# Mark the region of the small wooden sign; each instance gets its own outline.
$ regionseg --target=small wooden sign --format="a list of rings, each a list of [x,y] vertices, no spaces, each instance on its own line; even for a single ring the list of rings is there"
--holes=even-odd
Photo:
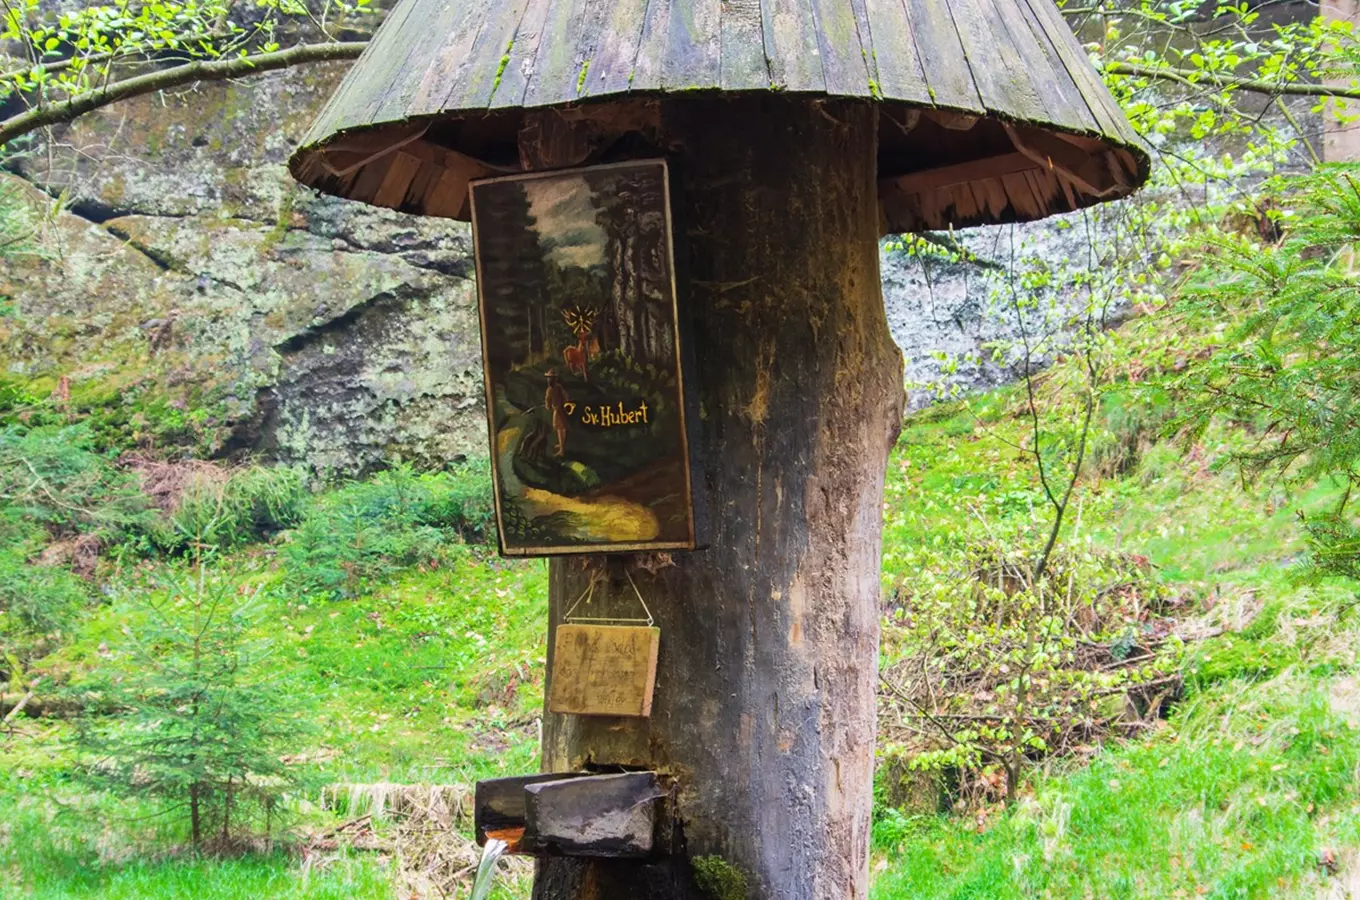
[[[549,706],[550,712],[583,715],[637,717],[650,716],[656,671],[660,631],[657,627],[577,624],[563,624],[558,627],[555,640]]]

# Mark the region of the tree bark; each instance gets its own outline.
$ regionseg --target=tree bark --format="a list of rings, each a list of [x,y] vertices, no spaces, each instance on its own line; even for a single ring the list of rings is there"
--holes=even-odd
[[[198,782],[193,782],[189,788],[190,800],[191,834],[192,845],[196,848],[201,845],[201,838],[200,786]]]
[[[735,99],[679,98],[662,103],[659,146],[666,148],[676,179],[673,196],[682,314],[692,318],[701,421],[691,423],[691,438],[701,446],[711,524],[708,549],[664,559],[616,559],[605,602],[630,611],[625,565],[657,618],[661,639],[653,714],[649,719],[612,719],[544,714],[543,770],[648,768],[675,779],[673,852],[651,863],[550,858],[541,862],[533,896],[542,900],[705,898],[689,860],[714,855],[745,881],[748,898],[855,900],[867,896],[878,635],[882,494],[887,455],[900,427],[903,393],[900,353],[890,338],[881,299],[877,252],[876,113],[871,103],[770,96]],[[589,577],[580,560],[551,562],[551,633]]]

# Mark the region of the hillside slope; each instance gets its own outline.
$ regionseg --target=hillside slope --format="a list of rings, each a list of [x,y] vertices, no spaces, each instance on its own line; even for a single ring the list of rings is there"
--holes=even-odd
[[[458,784],[535,768],[546,634],[546,566],[498,559],[487,546],[486,475],[476,464],[423,475],[402,468],[309,495],[283,469],[226,471],[210,463],[155,464],[110,446],[65,412],[31,400],[5,424],[0,466],[34,465],[89,500],[78,516],[40,496],[8,493],[2,519],[15,537],[0,564],[0,592],[75,598],[39,627],[23,627],[13,599],[0,631],[6,641],[5,712],[33,688],[28,704],[0,729],[0,897],[313,897],[438,895],[396,860],[410,815],[391,811],[353,841],[335,830],[402,784]],[[1058,737],[1030,747],[1010,806],[996,764],[942,744],[925,719],[897,700],[903,664],[919,646],[924,609],[977,624],[978,572],[1041,535],[1047,517],[1024,446],[1030,419],[1022,393],[1010,388],[910,418],[890,464],[885,510],[883,667],[885,678],[874,860],[876,898],[1344,897],[1360,877],[1359,684],[1356,674],[1360,630],[1345,589],[1298,586],[1294,570],[1303,548],[1294,512],[1331,496],[1326,485],[1295,493],[1270,485],[1246,492],[1220,463],[1251,434],[1238,428],[1213,430],[1197,444],[1175,439],[1154,366],[1152,375],[1110,387],[1101,404],[1092,456],[1059,546],[1075,593],[1117,598],[1075,631],[1072,673],[1093,658],[1111,672],[1144,659],[1143,679],[1100,681],[1106,701],[1082,706]],[[105,714],[77,690],[91,676],[133,678],[127,638],[170,573],[190,571],[204,543],[216,543],[204,570],[260,601],[254,633],[270,643],[270,665],[312,729],[286,762],[304,776],[279,829],[227,860],[186,853],[184,823],[151,804],[94,792],[78,777],[80,705],[97,721]],[[506,896],[527,896],[522,866],[505,881]],[[1061,387],[1061,366],[1038,394],[1041,405]],[[444,849],[446,862],[469,852],[462,837]],[[986,747],[986,736],[954,731],[959,740]],[[971,714],[997,724],[984,699]]]

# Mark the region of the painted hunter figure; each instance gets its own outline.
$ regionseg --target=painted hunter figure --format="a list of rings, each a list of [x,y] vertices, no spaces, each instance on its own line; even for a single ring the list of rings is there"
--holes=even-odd
[[[555,369],[550,368],[546,374],[548,385],[545,394],[545,406],[551,416],[551,421],[556,440],[555,457],[561,457],[565,455],[566,440],[568,427],[567,422],[567,409],[570,399],[562,385]]]
[[[662,161],[648,161],[484,180],[471,186],[487,397],[502,552],[513,555],[633,549],[687,549],[695,547],[695,527],[671,241],[667,173]]]

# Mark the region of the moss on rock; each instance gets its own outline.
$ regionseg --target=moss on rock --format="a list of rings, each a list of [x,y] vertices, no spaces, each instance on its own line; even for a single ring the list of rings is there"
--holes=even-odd
[[[714,900],[745,900],[748,894],[748,884],[745,874],[720,856],[714,855],[695,856],[690,862],[696,884]]]

